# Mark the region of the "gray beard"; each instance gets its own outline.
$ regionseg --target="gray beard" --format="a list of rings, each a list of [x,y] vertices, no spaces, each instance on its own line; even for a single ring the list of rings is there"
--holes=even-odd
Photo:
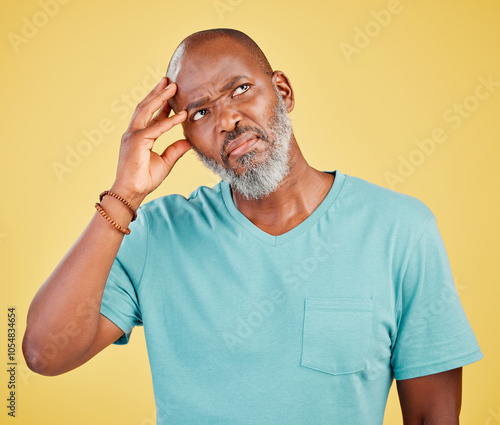
[[[251,150],[237,159],[238,164],[247,168],[240,176],[225,162],[225,167],[193,147],[193,150],[204,165],[219,176],[222,180],[229,183],[232,189],[238,191],[246,200],[258,200],[274,192],[289,172],[289,156],[292,127],[286,106],[275,85],[274,88],[277,98],[277,104],[269,121],[270,133],[268,138],[260,130],[261,138],[269,144],[268,157],[264,162],[254,162],[257,151]]]

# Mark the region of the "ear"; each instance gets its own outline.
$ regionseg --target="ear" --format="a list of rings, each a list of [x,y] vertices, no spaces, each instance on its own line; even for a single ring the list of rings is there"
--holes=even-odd
[[[276,86],[285,103],[285,104],[289,113],[293,110],[295,102],[294,101],[294,93],[288,77],[281,71],[278,70],[273,72],[271,79],[272,83]]]

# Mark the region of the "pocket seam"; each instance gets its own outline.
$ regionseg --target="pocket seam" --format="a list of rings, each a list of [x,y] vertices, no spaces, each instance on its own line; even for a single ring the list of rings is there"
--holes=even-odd
[[[372,342],[373,334],[373,298],[338,298],[306,298],[304,304],[303,332],[300,365],[307,368],[332,375],[344,375],[356,373],[365,369],[369,350]],[[369,313],[366,336],[367,341],[362,360],[362,364],[354,370],[344,371],[335,371],[330,368],[322,368],[320,364],[310,363],[314,358],[314,348],[311,346],[308,347],[305,341],[306,334],[314,319],[308,319],[308,314],[314,311],[326,311],[342,313],[355,312],[360,312]],[[304,354],[307,354],[308,359],[304,360]],[[360,338],[364,338],[361,334]]]

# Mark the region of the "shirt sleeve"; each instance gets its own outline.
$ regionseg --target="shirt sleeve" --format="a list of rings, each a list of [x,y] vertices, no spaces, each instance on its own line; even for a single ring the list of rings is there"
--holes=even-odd
[[[422,234],[414,248],[404,272],[400,293],[400,319],[391,359],[394,376],[396,380],[408,379],[446,371],[472,363],[481,359],[483,355],[464,311],[455,285],[448,257],[434,215],[427,220]]]
[[[147,233],[148,229],[146,213],[139,207],[137,220],[130,224],[131,233],[125,236],[110,271],[105,287],[102,299],[100,312],[119,327],[125,333],[114,344],[122,345],[128,343],[133,327],[142,325],[142,319],[138,294],[138,290],[144,269],[147,255]]]

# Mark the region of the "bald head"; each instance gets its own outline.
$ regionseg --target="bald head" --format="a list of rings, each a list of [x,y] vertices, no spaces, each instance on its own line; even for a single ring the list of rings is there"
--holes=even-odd
[[[239,43],[258,65],[264,73],[271,77],[273,71],[266,57],[258,45],[248,36],[244,33],[238,30],[223,28],[216,28],[197,32],[189,36],[182,41],[173,54],[167,69],[166,75],[169,81],[176,81],[181,67],[182,59],[190,52],[208,42],[224,37],[230,39]]]

